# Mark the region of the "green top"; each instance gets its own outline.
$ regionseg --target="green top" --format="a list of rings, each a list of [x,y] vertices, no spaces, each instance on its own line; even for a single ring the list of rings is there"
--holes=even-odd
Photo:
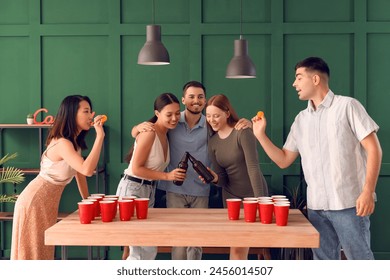
[[[229,136],[222,140],[217,133],[211,137],[208,144],[209,154],[213,170],[218,174],[219,178],[217,185],[223,187],[223,204],[226,198],[238,198],[263,196],[268,194],[268,187],[259,165],[257,147],[257,142],[252,130],[248,128],[240,130],[233,129]]]

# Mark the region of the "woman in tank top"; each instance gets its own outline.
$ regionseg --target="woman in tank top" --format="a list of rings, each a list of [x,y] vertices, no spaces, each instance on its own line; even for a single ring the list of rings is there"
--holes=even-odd
[[[54,259],[54,246],[45,246],[44,241],[44,231],[57,222],[58,208],[62,193],[65,187],[75,176],[82,199],[89,195],[86,176],[92,176],[98,162],[105,134],[100,114],[94,118],[95,112],[92,112],[92,105],[88,96],[72,95],[66,97],[61,103],[53,125],[48,135],[46,143],[47,147],[41,158],[40,172],[37,177],[29,183],[19,196],[15,205],[13,224],[11,251],[11,260],[31,260]],[[85,137],[92,124],[96,132],[96,137],[92,148],[85,161],[81,155],[81,150],[86,149]]]
[[[154,103],[154,116],[148,121],[154,123],[154,131],[147,131],[138,134],[133,146],[126,158],[129,163],[128,168],[124,170],[124,175],[118,184],[117,193],[120,197],[133,195],[144,198],[149,198],[149,207],[154,207],[156,184],[157,180],[165,180],[169,181],[185,179],[185,170],[177,168],[169,172],[163,172],[169,163],[170,157],[167,135],[168,130],[176,127],[180,118],[180,105],[176,96],[170,93],[164,93],[157,97]],[[137,260],[148,260],[155,259],[157,252],[157,247],[134,246],[130,246],[130,254],[129,247],[125,245],[122,259]]]

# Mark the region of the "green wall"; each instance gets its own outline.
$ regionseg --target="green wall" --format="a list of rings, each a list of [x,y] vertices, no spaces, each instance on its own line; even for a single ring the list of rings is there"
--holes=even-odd
[[[361,101],[381,128],[378,134],[384,153],[380,177],[377,188],[378,202],[372,220],[372,244],[376,259],[390,259],[390,224],[384,217],[390,210],[384,199],[389,197],[390,128],[386,111],[390,100],[387,87],[390,38],[390,2],[383,0],[243,0],[243,35],[248,41],[250,55],[257,68],[257,79],[229,80],[224,77],[227,65],[233,54],[233,42],[240,37],[240,0],[155,0],[155,23],[162,25],[162,39],[170,54],[171,64],[167,66],[141,66],[136,63],[139,50],[144,45],[146,25],[152,23],[152,0],[0,0],[0,123],[24,123],[26,114],[42,107],[48,108],[50,114],[55,115],[60,102],[67,95],[75,93],[91,96],[96,112],[108,114],[106,146],[108,181],[108,193],[114,193],[121,174],[126,165],[122,159],[132,143],[129,133],[132,126],[151,117],[154,98],[162,92],[173,92],[180,97],[182,85],[189,80],[200,80],[206,85],[208,96],[223,92],[230,98],[240,116],[250,118],[261,108],[269,118],[268,133],[276,144],[282,146],[296,113],[306,107],[306,103],[299,101],[291,85],[294,79],[294,64],[307,56],[321,56],[328,62],[331,69],[331,87],[334,92],[355,97]],[[2,151],[7,153],[18,152],[19,156],[14,164],[20,167],[37,167],[39,163],[37,131],[6,130],[2,138]],[[259,149],[262,169],[274,193],[284,192],[283,186],[294,187],[299,182],[300,168],[298,160],[291,168],[281,170]],[[73,184],[65,190],[60,207],[60,211],[74,211],[79,197],[77,187]],[[9,224],[3,226],[5,253],[9,254],[11,228]],[[119,258],[119,248],[110,248],[110,258]],[[1,192],[13,193],[13,186],[2,185]],[[69,251],[76,257],[83,257],[79,250]],[[12,206],[2,205],[2,211],[12,210]],[[90,189],[94,192],[94,181],[92,177]],[[27,184],[17,186],[18,193]]]

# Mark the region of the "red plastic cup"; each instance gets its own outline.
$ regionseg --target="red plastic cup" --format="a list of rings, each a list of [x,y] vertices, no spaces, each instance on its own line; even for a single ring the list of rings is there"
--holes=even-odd
[[[261,223],[266,224],[271,224],[272,222],[274,209],[274,205],[273,202],[267,202],[261,201],[263,202],[259,202],[260,211]]]
[[[272,197],[268,196],[259,196],[261,197],[257,197],[258,201],[263,200],[267,200],[272,201]]]
[[[106,195],[102,193],[92,193],[94,194],[90,194],[90,196],[96,196],[103,197]]]
[[[113,219],[114,219],[117,213],[118,204],[117,200],[118,202],[118,198],[112,197],[106,197],[106,195],[103,199],[103,201],[114,201],[115,204],[113,212],[112,211]]]
[[[289,203],[289,199],[287,198],[277,198],[273,199],[274,203]]]
[[[120,220],[123,221],[130,221],[133,213],[134,205],[134,200],[118,200],[119,208],[119,212]]]
[[[105,195],[104,198],[114,198],[119,199],[119,195]]]
[[[90,224],[93,218],[94,214],[94,202],[84,201],[82,202],[78,202],[79,215],[80,223],[83,224]]]
[[[94,211],[92,220],[96,219],[94,218],[98,216],[99,216],[98,210],[98,208],[100,213],[100,206],[97,199],[87,198],[88,199],[83,199],[82,202],[92,202],[94,206]]]
[[[274,206],[275,218],[277,227],[278,226],[286,226],[288,222],[288,220],[290,204],[275,204]]]
[[[271,197],[274,202],[276,200],[274,199],[279,199],[286,198],[286,195],[272,195]]]
[[[228,210],[228,216],[229,220],[238,220],[240,215],[241,199],[237,199],[234,198],[230,199],[226,199],[226,202]]]
[[[242,200],[247,201],[258,201],[258,198],[256,197],[246,197]]]
[[[97,200],[96,207],[95,217],[99,217],[100,215],[100,203],[99,203],[103,198],[103,196],[90,196],[86,198],[88,199],[92,199]]]
[[[134,200],[134,204],[133,202],[134,205],[132,211],[132,217],[134,217],[136,212],[135,209],[136,205],[135,204],[135,199],[139,197],[136,196],[125,196],[121,198],[124,200]]]
[[[112,222],[113,218],[114,218],[113,213],[115,212],[115,208],[116,202],[113,200],[103,200],[98,203],[100,203],[101,217],[102,222]]]
[[[274,203],[274,207],[276,205],[290,205],[290,202],[285,202],[275,201]]]
[[[250,200],[245,200],[243,201],[244,209],[244,218],[246,222],[255,222],[256,220],[258,204],[257,199],[256,201]]]
[[[136,211],[137,219],[147,219],[148,213],[149,202],[149,198],[137,198],[135,199]]]

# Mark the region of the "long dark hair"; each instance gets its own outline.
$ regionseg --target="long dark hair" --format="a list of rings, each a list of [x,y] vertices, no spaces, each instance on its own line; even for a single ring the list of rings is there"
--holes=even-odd
[[[231,104],[229,100],[226,96],[222,94],[212,96],[207,103],[206,108],[211,105],[215,106],[223,111],[227,113],[231,113],[227,119],[227,124],[232,127],[238,122],[239,118],[237,114]],[[213,135],[214,133],[212,129],[208,122],[207,124],[210,132],[211,130]]]
[[[79,107],[80,101],[87,101],[90,106],[92,112],[92,104],[90,98],[86,96],[76,95],[71,95],[66,97],[61,103],[54,121],[53,127],[51,128],[46,141],[46,146],[48,146],[53,138],[63,138],[67,139],[72,142],[75,150],[77,150],[80,148],[83,150],[88,149],[85,141],[85,137],[89,131],[83,130],[78,134],[78,129],[76,120],[77,114]]]
[[[180,105],[179,101],[175,95],[171,93],[163,93],[156,98],[154,102],[154,110],[156,110],[159,112],[166,106],[173,103],[176,103]],[[134,148],[133,144],[129,150],[129,151],[125,157],[125,162],[129,163],[132,157],[133,152]],[[155,123],[158,119],[156,115],[153,116],[153,117],[148,120],[148,122]]]

